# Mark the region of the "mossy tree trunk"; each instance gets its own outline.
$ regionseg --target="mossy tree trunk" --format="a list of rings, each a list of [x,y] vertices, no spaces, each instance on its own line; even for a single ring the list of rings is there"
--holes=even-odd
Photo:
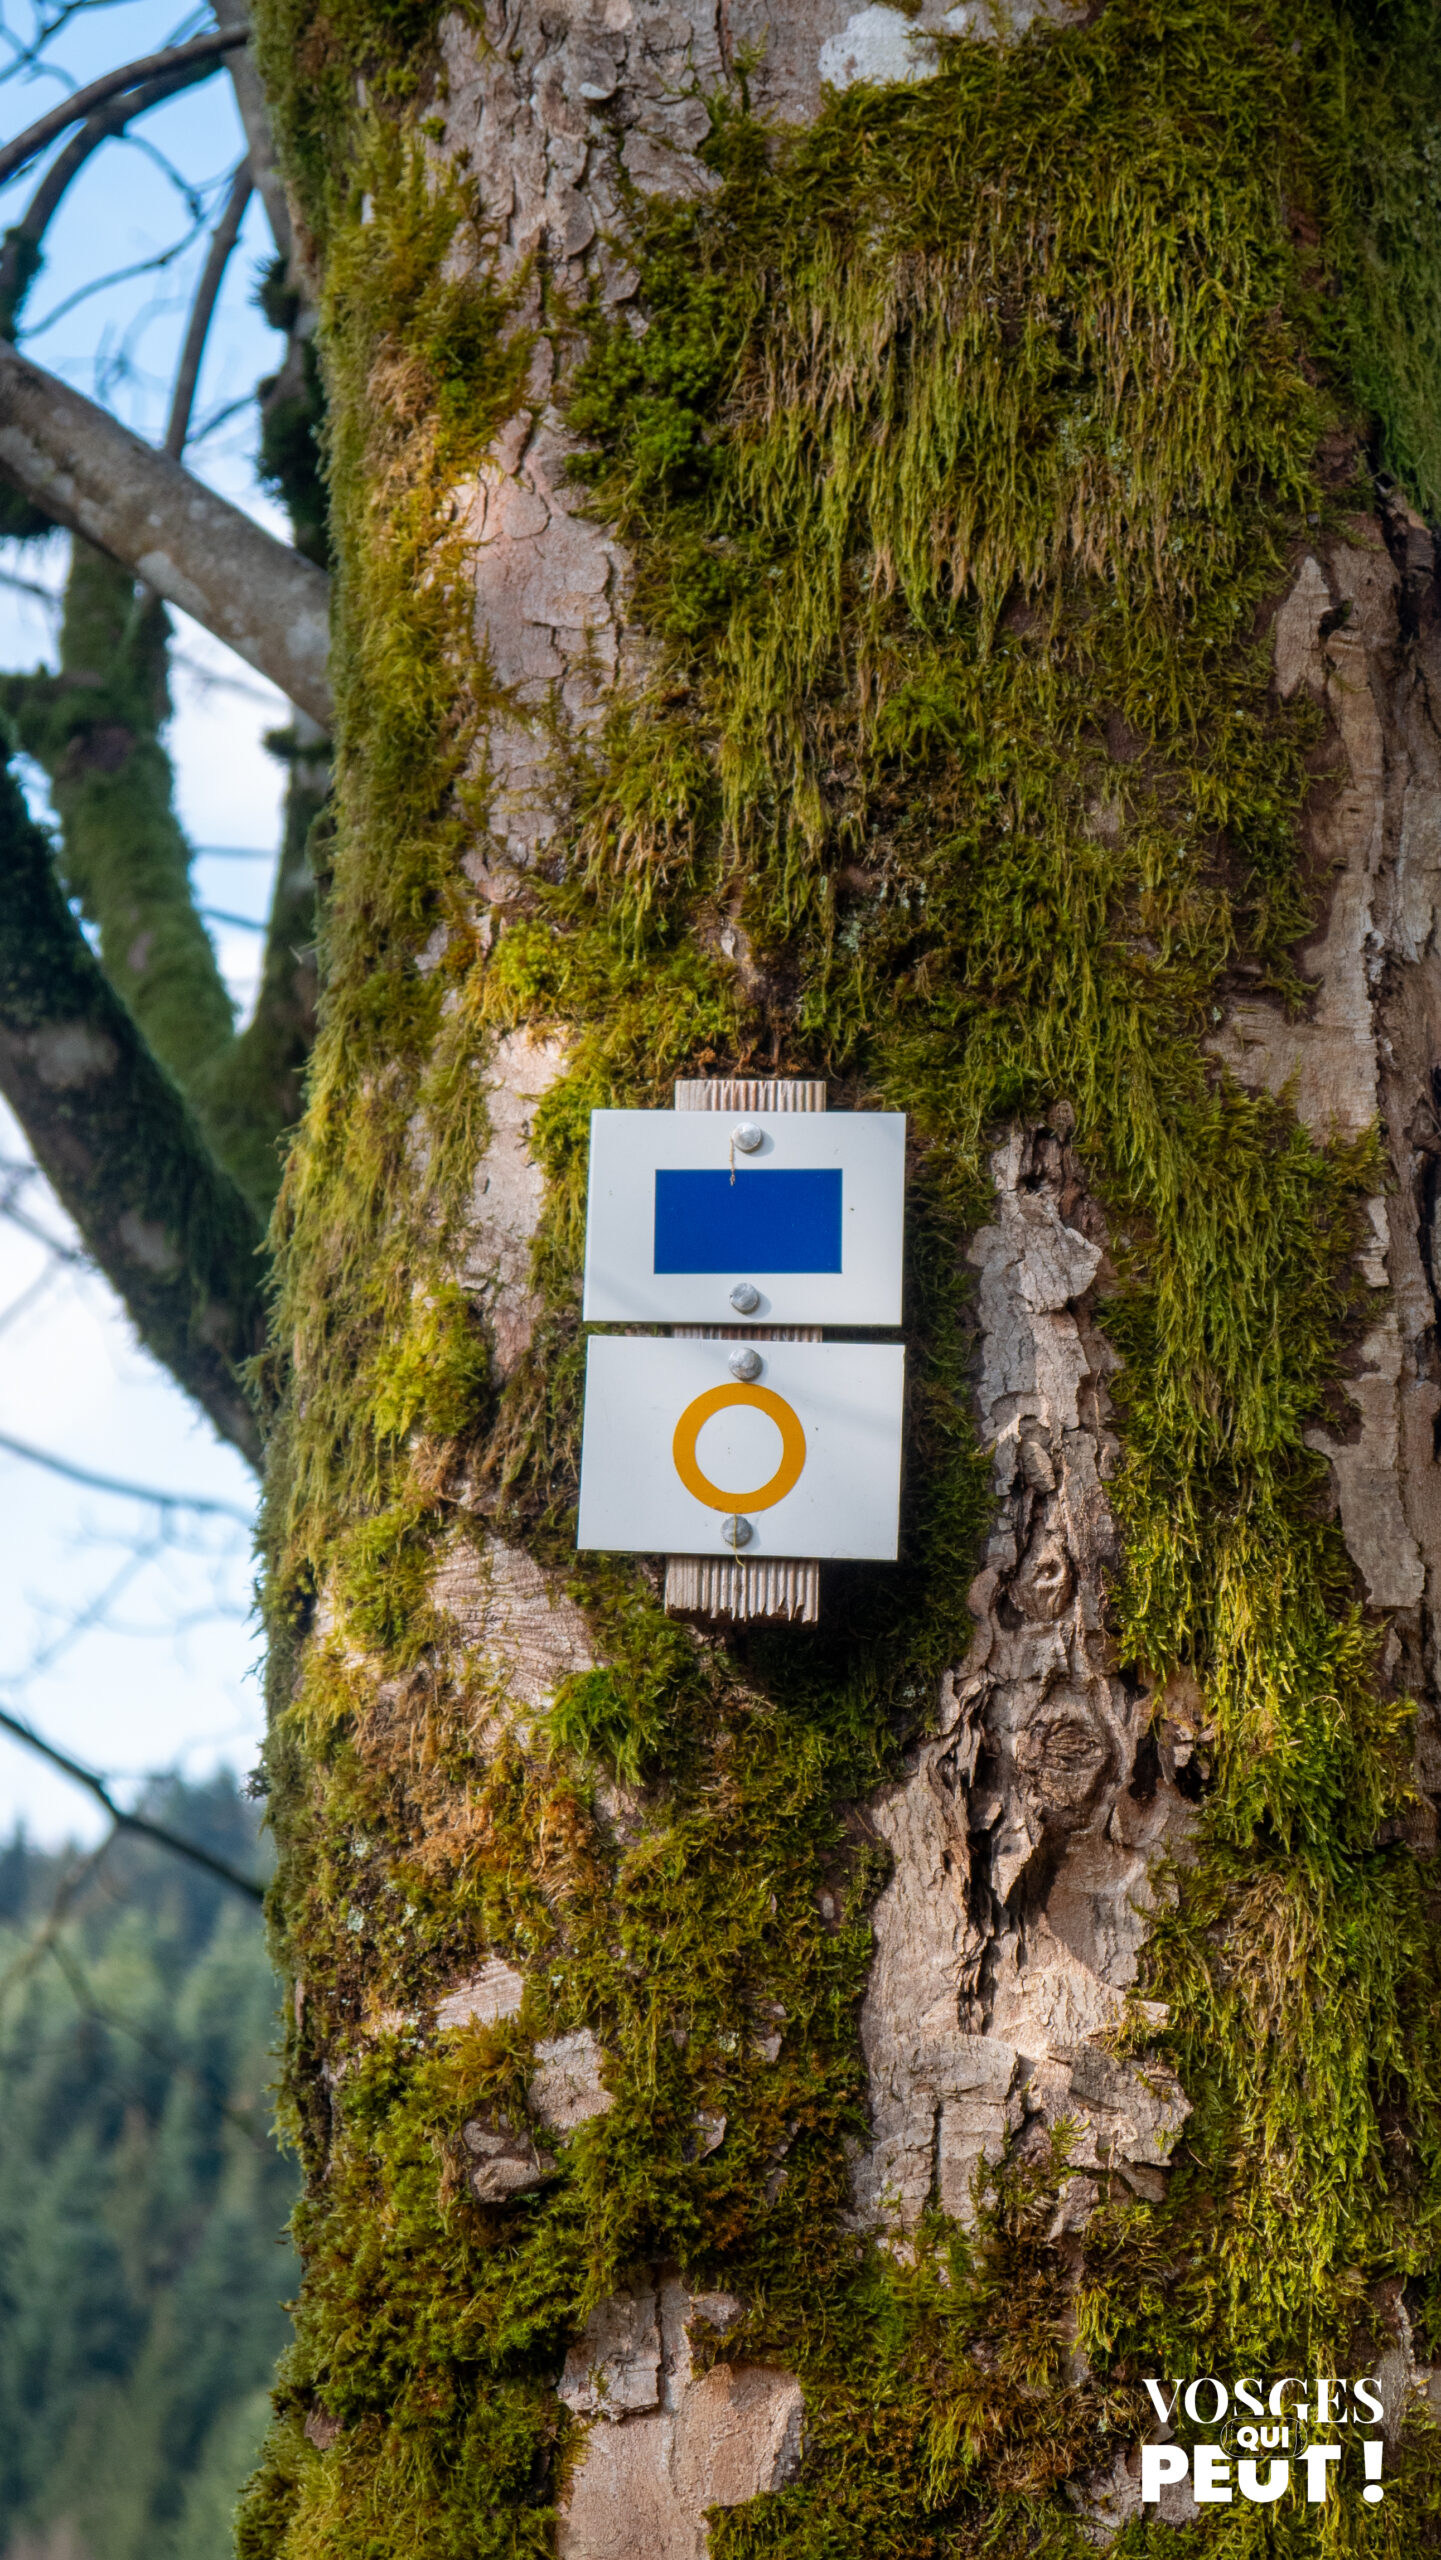
[[[859,2556],[1160,2546],[1137,2500],[1146,2375],[1383,2374],[1388,2489],[1365,2508],[1353,2430],[1329,2505],[1232,2506],[1196,2527],[1245,2550],[1432,2548],[1439,2493],[1424,2398],[1441,2315],[1435,1676],[1441,640],[1429,513],[1441,512],[1441,26],[1430,0],[1285,12],[1268,0],[1111,0],[1099,10],[510,0],[448,15],[268,0],[263,61],[321,311],[338,584],[339,785],[324,1017],[307,1126],[282,1198],[284,1404],[269,1493],[278,1941],[290,1982],[286,2104],[308,2168],[298,2336],[242,2529],[246,2560],[350,2552]],[[910,1405],[903,1562],[828,1573],[819,1626],[694,1630],[664,1617],[655,1563],[575,1557],[580,1232],[591,1107],[666,1102],[678,1074],[823,1075],[833,1102],[908,1112]]]

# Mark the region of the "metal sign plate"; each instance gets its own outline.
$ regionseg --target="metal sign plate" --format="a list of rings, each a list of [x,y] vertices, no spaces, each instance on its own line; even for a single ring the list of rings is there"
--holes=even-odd
[[[900,1345],[765,1342],[757,1378],[739,1381],[729,1368],[736,1341],[609,1337],[588,1342],[578,1547],[652,1553],[892,1560],[896,1556],[905,1353]],[[733,1524],[739,1519],[750,1533],[737,1543]]]
[[[586,1321],[897,1326],[901,1319],[905,1120],[902,1114],[790,1113],[753,1116],[715,1112],[598,1111],[592,1114],[584,1311]]]

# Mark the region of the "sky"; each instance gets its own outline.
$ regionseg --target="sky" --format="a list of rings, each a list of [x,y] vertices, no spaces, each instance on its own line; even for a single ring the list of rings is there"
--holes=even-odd
[[[197,1779],[222,1762],[242,1773],[253,1764],[263,1722],[251,1597],[254,1479],[135,1340],[105,1285],[74,1259],[74,1240],[39,1177],[24,1171],[24,1140],[0,1107],[0,1330],[0,1439],[21,1442],[79,1470],[221,1507],[194,1511],[97,1491],[0,1449],[0,1705],[115,1782],[116,1797],[129,1802],[150,1773],[173,1767]],[[22,349],[158,442],[195,276],[244,138],[224,73],[145,119],[138,144],[109,144],[91,158],[47,237],[47,262],[22,314]],[[278,844],[283,775],[261,738],[288,718],[282,697],[196,626],[177,614],[170,742],[180,815],[197,853],[195,876],[225,975],[242,1006],[253,1000],[261,937],[236,919],[264,918]],[[280,361],[281,345],[252,304],[256,278],[272,244],[254,196],[208,343],[187,466],[281,535],[285,521],[255,481],[253,386]],[[43,70],[22,61],[38,25],[31,8],[0,0],[0,139],[17,134],[77,84],[208,26],[208,11],[182,17],[150,0],[86,0],[47,47]],[[94,1840],[106,1825],[97,1803],[0,1733],[0,1834],[21,1820],[38,1841]],[[0,582],[0,670],[53,664],[54,613],[40,598]],[[65,576],[66,541],[0,548],[0,577],[55,591]],[[0,192],[0,227],[17,219],[44,163]],[[160,259],[166,264],[90,291],[98,279]],[[36,813],[47,811],[42,777],[23,775]]]

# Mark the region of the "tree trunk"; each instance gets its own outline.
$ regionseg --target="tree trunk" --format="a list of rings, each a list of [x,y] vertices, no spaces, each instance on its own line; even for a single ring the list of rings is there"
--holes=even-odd
[[[277,1928],[290,1988],[286,2097],[309,2177],[297,2343],[241,2530],[244,2554],[556,2550],[570,2560],[1067,2550],[1142,2532],[1141,2441],[1240,2443],[1210,2395],[1163,2425],[1144,2382],[1379,2376],[1380,2423],[1352,2396],[1319,2522],[1294,2434],[1280,2502],[1229,2509],[1247,2548],[1434,2548],[1438,2065],[1435,1680],[1441,639],[1432,538],[1441,228],[1424,154],[1441,95],[1431,6],[1370,20],[1208,0],[969,0],[962,10],[501,0],[399,53],[270,0],[258,44],[321,306],[342,620],[332,661],[341,740],[326,1002],[308,1122],[281,1201],[286,1406],[269,1496]],[[825,1569],[816,1626],[668,1620],[661,1561],[574,1554],[587,1114],[708,1074],[824,1077],[831,1105],[907,1111],[909,1406],[902,1562]],[[1365,2436],[1385,2442],[1383,2501],[1363,2506]],[[1205,2524],[1184,2480],[1154,2512]]]

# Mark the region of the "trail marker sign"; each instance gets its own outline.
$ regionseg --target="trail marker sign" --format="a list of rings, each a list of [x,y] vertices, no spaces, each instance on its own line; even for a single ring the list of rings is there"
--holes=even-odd
[[[905,1353],[899,1344],[768,1342],[744,1353],[745,1371],[737,1377],[734,1340],[610,1337],[593,1337],[588,1346],[578,1547],[583,1549],[786,1557],[895,1559]]]
[[[583,1549],[666,1554],[666,1608],[697,1617],[817,1619],[820,1558],[894,1559],[897,1548],[905,1353],[899,1344],[822,1341],[821,1327],[893,1328],[901,1319],[905,1120],[902,1114],[828,1114],[824,1083],[802,1080],[721,1079],[676,1085],[676,1110],[593,1112],[583,1313],[589,1324],[678,1327],[674,1337],[594,1336],[588,1344],[577,1545]]]
[[[583,1315],[586,1321],[892,1327],[900,1324],[905,1119],[899,1114],[606,1111],[593,1113]]]

